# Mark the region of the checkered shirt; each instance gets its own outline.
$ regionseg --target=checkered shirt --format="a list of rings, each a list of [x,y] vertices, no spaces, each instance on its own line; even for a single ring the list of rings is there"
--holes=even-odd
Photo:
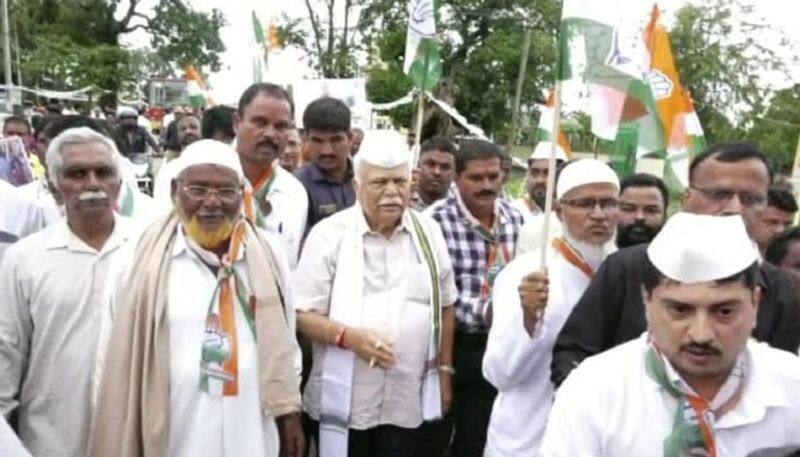
[[[488,331],[485,313],[491,303],[491,292],[486,298],[481,298],[481,289],[487,275],[489,253],[492,245],[476,232],[473,226],[474,217],[469,213],[457,194],[433,205],[427,213],[439,224],[443,233],[452,262],[458,294],[458,298],[455,305],[455,314],[458,329],[471,333],[484,333]],[[496,205],[496,213],[499,217],[498,231],[494,234],[504,251],[509,254],[508,262],[513,259],[517,240],[523,224],[523,218],[520,212],[511,206],[506,200],[498,199]]]

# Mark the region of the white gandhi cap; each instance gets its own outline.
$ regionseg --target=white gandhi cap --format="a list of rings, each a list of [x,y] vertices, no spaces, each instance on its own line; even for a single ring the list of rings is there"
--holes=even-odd
[[[716,216],[702,215],[680,212],[671,217],[648,247],[647,254],[650,261],[661,274],[674,281],[689,284],[720,280],[730,277],[744,270],[758,260],[758,253],[754,244],[748,235],[741,216]]]
[[[616,174],[607,164],[595,159],[581,159],[576,161],[571,162],[564,166],[559,176],[556,188],[556,198],[560,199],[571,190],[580,186],[589,184],[604,183],[613,184],[618,190],[620,187],[619,179]]]
[[[244,174],[239,157],[235,150],[230,146],[222,142],[210,139],[203,139],[190,144],[181,154],[177,160],[178,166],[175,171],[175,176],[177,176],[186,169],[198,165],[215,165],[228,168],[235,172],[242,182],[244,179]]]
[[[355,156],[354,163],[357,179],[358,177],[358,170],[363,163],[367,163],[374,166],[382,168],[394,168],[411,162],[411,154],[405,137],[396,131],[390,130],[372,130],[365,132],[358,154]]]

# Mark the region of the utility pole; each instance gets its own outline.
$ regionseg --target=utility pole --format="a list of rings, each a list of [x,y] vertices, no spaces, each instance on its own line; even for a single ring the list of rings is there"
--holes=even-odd
[[[512,120],[510,132],[507,144],[509,154],[511,154],[511,149],[514,144],[517,131],[517,126],[518,122],[522,91],[524,84],[526,70],[532,36],[532,28],[526,25],[522,54],[520,62],[512,115]]]
[[[22,78],[21,69],[20,46],[19,47],[18,31],[16,27],[14,30],[14,42],[16,62],[17,85],[24,86]]]
[[[8,113],[13,113],[13,105],[11,91],[13,86],[11,65],[10,26],[8,4],[8,0],[2,0],[4,51],[4,60],[6,87],[6,109]]]

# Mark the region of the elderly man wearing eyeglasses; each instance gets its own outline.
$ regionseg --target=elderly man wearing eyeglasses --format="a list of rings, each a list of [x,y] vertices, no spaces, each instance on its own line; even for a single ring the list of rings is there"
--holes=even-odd
[[[636,338],[646,329],[641,283],[641,272],[645,261],[647,245],[643,244],[620,250],[604,262],[567,320],[556,342],[553,355],[552,380],[557,386],[585,358]],[[767,193],[772,181],[772,173],[767,160],[754,145],[747,143],[726,143],[713,146],[693,159],[689,171],[689,188],[684,192],[682,210],[690,213],[712,215],[742,215],[750,238],[754,237],[759,215],[767,203]],[[794,279],[768,262],[760,262],[758,284],[762,291],[754,337],[775,347],[796,353],[800,339],[800,318]]]
[[[549,379],[551,350],[561,327],[599,266],[608,254],[616,250],[614,234],[618,216],[620,184],[618,177],[609,166],[595,159],[584,159],[567,164],[562,170],[556,190],[556,213],[563,226],[563,235],[550,240],[546,246],[546,266],[540,266],[541,248],[517,257],[498,275],[493,292],[493,320],[483,361],[483,374],[499,391],[493,406],[484,456],[522,456],[536,454],[546,423],[554,391]]]

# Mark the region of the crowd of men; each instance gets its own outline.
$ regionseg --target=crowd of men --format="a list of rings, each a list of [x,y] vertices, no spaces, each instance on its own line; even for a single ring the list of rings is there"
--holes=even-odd
[[[791,227],[799,209],[791,191],[778,185],[767,160],[752,143],[717,144],[693,159],[678,212],[669,218],[670,194],[663,180],[643,173],[621,178],[604,162],[593,158],[572,160],[557,147],[557,176],[548,176],[552,144],[541,142],[529,157],[524,196],[511,201],[502,187],[509,178],[509,156],[500,146],[484,140],[431,138],[421,144],[416,164],[407,137],[395,131],[354,130],[347,105],[332,97],[322,97],[304,108],[302,132],[295,127],[293,98],[279,86],[262,82],[245,89],[236,108],[221,107],[179,117],[166,130],[175,140],[159,145],[136,121],[137,112],[121,111],[114,125],[78,115],[53,116],[34,132],[25,118],[8,118],[2,134],[33,139],[31,153],[44,167],[39,179],[18,188],[0,180],[0,424],[0,456],[338,457],[695,456],[800,456],[800,229]],[[165,155],[151,196],[139,190],[130,156],[148,147]],[[547,203],[549,177],[556,183]]]

